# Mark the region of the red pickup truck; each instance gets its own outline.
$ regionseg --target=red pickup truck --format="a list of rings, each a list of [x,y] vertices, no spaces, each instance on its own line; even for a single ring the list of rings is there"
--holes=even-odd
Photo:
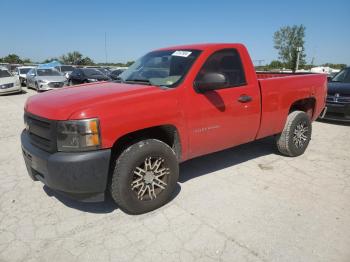
[[[319,74],[298,74],[256,73],[246,47],[241,44],[200,44],[166,48],[153,51],[140,58],[113,82],[101,82],[63,88],[32,96],[26,101],[24,114],[25,128],[21,135],[23,154],[28,171],[32,179],[41,181],[50,188],[82,201],[101,201],[108,191],[120,208],[128,213],[139,214],[158,208],[168,201],[176,186],[179,174],[179,162],[269,136],[275,136],[278,150],[284,155],[295,156],[303,154],[311,138],[311,122],[319,116],[325,105],[327,82],[326,76]]]

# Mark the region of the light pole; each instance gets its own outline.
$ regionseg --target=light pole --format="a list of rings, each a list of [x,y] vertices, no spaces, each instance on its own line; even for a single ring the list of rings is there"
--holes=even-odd
[[[107,34],[105,31],[105,62],[107,65]]]
[[[297,71],[299,66],[300,56],[301,51],[302,53],[302,47],[297,47],[296,52],[297,50],[297,56],[296,67],[295,71]]]

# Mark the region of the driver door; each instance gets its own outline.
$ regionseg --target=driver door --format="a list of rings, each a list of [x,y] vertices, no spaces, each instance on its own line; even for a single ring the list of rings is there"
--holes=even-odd
[[[196,80],[197,81],[207,73],[218,73],[225,76],[226,81],[226,85],[210,91],[206,91],[194,90],[188,102],[193,106],[188,106],[189,111],[190,142],[189,140],[190,157],[193,157],[221,150],[254,140],[260,123],[260,97],[259,88],[255,83],[247,83],[244,69],[239,52],[235,49],[223,49],[213,53],[204,64],[198,74]]]

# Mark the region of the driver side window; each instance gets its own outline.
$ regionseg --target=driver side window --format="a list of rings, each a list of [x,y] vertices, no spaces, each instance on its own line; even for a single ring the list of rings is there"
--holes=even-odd
[[[245,74],[243,68],[241,59],[237,50],[235,49],[225,49],[218,51],[211,55],[204,64],[199,72],[197,76],[196,81],[200,81],[209,73],[217,73],[222,74],[224,77],[225,75],[226,83],[225,87],[232,87],[241,86],[246,84]]]

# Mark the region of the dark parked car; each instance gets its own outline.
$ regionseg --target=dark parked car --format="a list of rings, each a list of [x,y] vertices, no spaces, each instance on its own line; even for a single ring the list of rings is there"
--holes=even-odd
[[[324,119],[332,120],[345,121],[350,122],[350,67],[349,67],[342,70],[336,75],[328,82],[328,92],[326,106],[326,113]]]
[[[107,81],[111,79],[100,71],[94,68],[77,68],[75,69],[74,69],[70,76],[68,80],[68,84],[71,85],[94,82],[103,81]]]
[[[60,72],[68,79],[70,75],[75,68],[73,66],[69,65],[62,65],[54,67]]]
[[[126,70],[124,69],[115,69],[117,70],[113,70],[109,75],[109,77],[113,79],[114,80],[115,80],[119,79],[119,75]]]
[[[95,68],[98,70],[102,73],[106,75],[106,76],[110,76],[108,75],[112,72],[107,68]]]

